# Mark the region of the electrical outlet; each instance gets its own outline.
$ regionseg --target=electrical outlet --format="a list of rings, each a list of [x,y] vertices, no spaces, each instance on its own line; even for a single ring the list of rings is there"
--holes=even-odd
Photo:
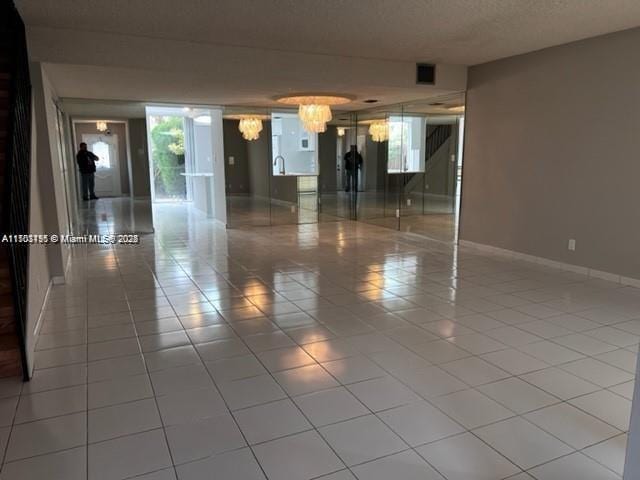
[[[291,208],[291,213],[295,213],[296,211],[296,207],[292,205]]]
[[[576,240],[574,239],[569,239],[568,244],[568,250],[573,251],[577,250],[576,249]]]

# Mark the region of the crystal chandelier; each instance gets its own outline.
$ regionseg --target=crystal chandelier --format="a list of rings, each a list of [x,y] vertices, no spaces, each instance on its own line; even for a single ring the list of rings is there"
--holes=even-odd
[[[108,128],[107,123],[106,121],[97,121],[96,124],[96,129],[101,132],[105,132]]]
[[[239,131],[241,132],[244,139],[250,141],[255,140],[259,138],[259,134],[263,128],[262,120],[257,117],[242,117],[239,122]]]
[[[327,95],[296,95],[276,98],[278,102],[290,105],[299,105],[298,114],[305,130],[312,133],[320,133],[326,131],[326,125],[332,118],[332,114],[330,106],[344,104],[350,102],[351,98],[343,96]]]
[[[389,140],[389,123],[385,120],[381,120],[372,122],[369,127],[369,133],[371,136],[373,141],[378,142],[383,142]]]

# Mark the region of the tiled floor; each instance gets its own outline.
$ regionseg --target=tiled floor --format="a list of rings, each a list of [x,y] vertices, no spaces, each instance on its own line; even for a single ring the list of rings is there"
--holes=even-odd
[[[288,479],[363,480],[621,479],[640,329],[640,290],[500,257],[494,257],[372,226],[348,222],[225,231],[179,207],[156,210],[156,235],[144,237],[141,245],[115,247],[79,246],[74,249],[69,284],[52,289],[37,347],[34,380],[24,385],[7,381],[0,386],[0,445],[4,452],[1,480],[62,479],[219,480]],[[98,228],[112,230],[113,215],[97,216]]]

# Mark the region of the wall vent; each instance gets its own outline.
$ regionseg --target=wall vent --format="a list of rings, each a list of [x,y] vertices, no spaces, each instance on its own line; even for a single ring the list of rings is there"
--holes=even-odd
[[[422,63],[418,63],[416,66],[416,84],[435,85],[435,65],[431,64]]]

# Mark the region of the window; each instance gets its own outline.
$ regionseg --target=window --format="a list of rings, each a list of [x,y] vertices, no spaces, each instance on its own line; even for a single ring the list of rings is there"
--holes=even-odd
[[[414,117],[402,116],[389,116],[388,166],[388,173],[423,172],[425,167],[426,118],[418,116]]]
[[[111,169],[111,163],[110,146],[105,141],[100,140],[90,145],[89,150],[99,157],[99,161],[95,163],[97,169]]]

